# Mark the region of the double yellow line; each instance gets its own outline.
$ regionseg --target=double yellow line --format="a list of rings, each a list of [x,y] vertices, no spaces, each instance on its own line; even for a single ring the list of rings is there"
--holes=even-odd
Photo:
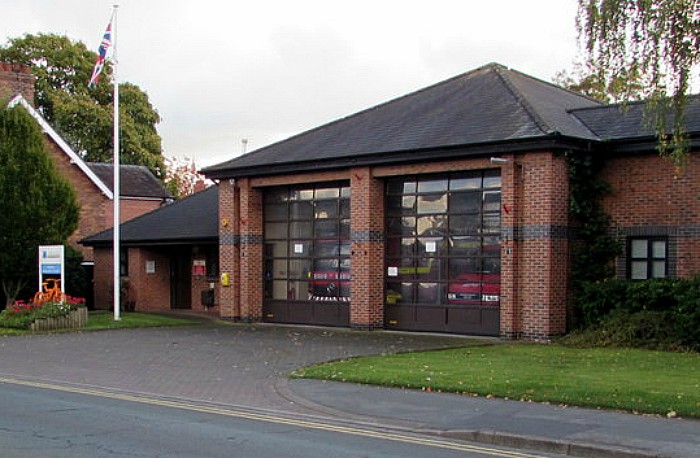
[[[387,432],[356,427],[339,425],[317,421],[306,420],[275,415],[248,411],[242,409],[218,407],[195,404],[184,401],[172,400],[93,389],[42,382],[0,377],[0,383],[5,383],[36,388],[131,402],[135,402],[143,404],[211,414],[296,427],[379,439],[430,447],[483,454],[489,456],[511,458],[546,458],[546,456],[507,450],[501,450],[493,448],[410,435]]]

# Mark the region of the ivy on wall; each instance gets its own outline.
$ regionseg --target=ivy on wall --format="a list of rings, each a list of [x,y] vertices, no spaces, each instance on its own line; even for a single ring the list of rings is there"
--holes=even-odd
[[[573,246],[572,273],[574,292],[579,291],[583,283],[600,281],[614,276],[614,259],[621,253],[621,247],[619,242],[608,234],[610,218],[605,212],[602,205],[602,199],[609,190],[609,185],[600,178],[600,172],[604,164],[603,158],[588,152],[577,152],[570,151],[563,153],[568,165],[570,193],[569,204],[569,214],[577,224],[576,240]]]

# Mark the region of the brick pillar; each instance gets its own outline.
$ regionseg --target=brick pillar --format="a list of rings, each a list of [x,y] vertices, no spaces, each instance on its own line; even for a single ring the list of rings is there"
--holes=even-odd
[[[565,160],[550,153],[540,153],[523,156],[523,167],[522,226],[519,231],[522,237],[518,259],[520,304],[522,320],[521,334],[524,338],[537,340],[545,339],[565,333],[566,325],[569,264],[568,215],[568,176]]]
[[[258,189],[253,188],[248,177],[238,181],[240,208],[239,217],[240,239],[240,274],[236,279],[240,285],[240,320],[253,322],[261,320],[263,308],[263,212],[262,192]]]
[[[30,73],[29,69],[26,65],[0,62],[0,103],[4,104],[17,94],[22,94],[26,101],[34,106],[35,77]]]
[[[227,319],[240,319],[240,284],[238,280],[240,276],[240,248],[239,217],[238,213],[239,205],[239,194],[235,186],[235,182],[228,180],[222,180],[219,185],[219,272],[228,274],[230,279],[230,286],[224,286],[219,281],[219,292],[218,296],[220,316]]]
[[[522,167],[516,163],[515,159],[511,156],[501,169],[502,185],[501,204],[501,224],[502,228],[501,247],[500,324],[500,334],[502,338],[513,339],[519,338],[521,327],[521,309],[519,305],[519,283],[518,279],[519,269],[520,243],[518,239],[519,228],[521,224],[522,206]]]
[[[384,187],[382,181],[373,178],[369,167],[352,169],[351,174],[351,259],[352,273],[350,319],[351,328],[372,329],[383,328],[384,322]]]

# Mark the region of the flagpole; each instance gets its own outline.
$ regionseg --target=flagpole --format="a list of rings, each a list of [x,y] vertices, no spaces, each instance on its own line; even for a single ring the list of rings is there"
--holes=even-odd
[[[121,307],[120,300],[120,285],[120,262],[121,258],[120,253],[120,191],[119,118],[119,84],[118,75],[117,38],[117,11],[119,4],[113,4],[112,31],[112,62],[114,94],[113,99],[113,162],[114,166],[113,171],[113,273],[113,282],[114,288],[113,292],[114,302],[114,321],[121,321],[120,312]]]

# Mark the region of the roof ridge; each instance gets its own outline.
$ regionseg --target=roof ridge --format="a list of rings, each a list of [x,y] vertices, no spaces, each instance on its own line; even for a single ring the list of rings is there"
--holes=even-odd
[[[549,126],[534,108],[521,91],[517,89],[506,73],[513,71],[503,66],[494,66],[493,69],[497,76],[502,80],[506,87],[516,100],[523,108],[542,132],[546,134],[551,134],[557,132]]]
[[[347,120],[355,118],[383,107],[406,99],[449,83],[459,79],[467,77],[490,68],[498,68],[507,69],[501,64],[493,62],[446,79],[422,88],[417,89],[401,96],[395,97],[364,109],[336,119],[310,129],[280,140],[245,154],[245,156],[258,155],[279,144],[293,140],[312,133],[317,132]],[[221,166],[242,156],[238,156],[221,163],[203,168],[202,172],[217,170]]]

